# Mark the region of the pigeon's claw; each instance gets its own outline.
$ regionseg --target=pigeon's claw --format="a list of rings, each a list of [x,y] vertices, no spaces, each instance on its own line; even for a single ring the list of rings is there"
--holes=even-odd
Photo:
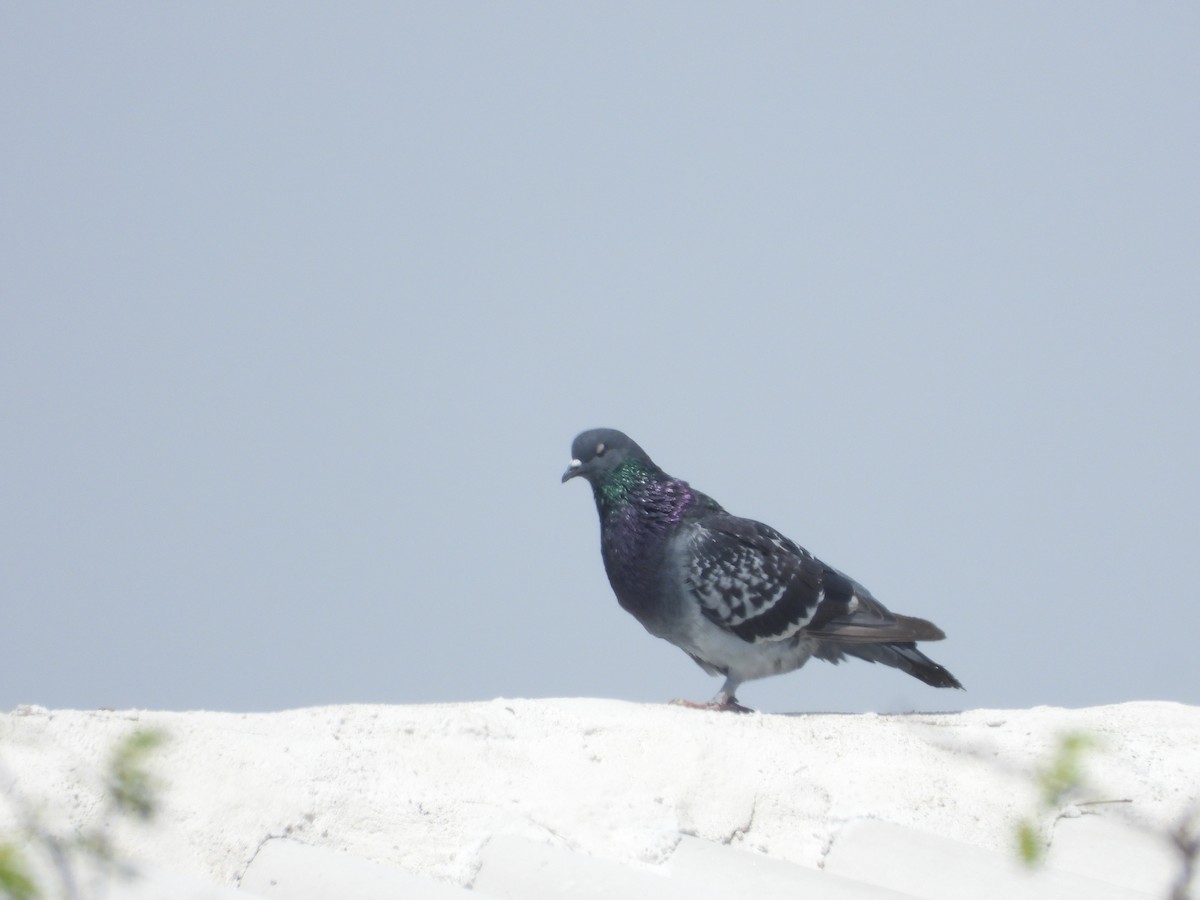
[[[688,708],[723,712],[750,713],[755,712],[751,708],[741,705],[733,694],[722,691],[711,701],[704,703],[679,699],[671,701],[671,705],[681,706]]]

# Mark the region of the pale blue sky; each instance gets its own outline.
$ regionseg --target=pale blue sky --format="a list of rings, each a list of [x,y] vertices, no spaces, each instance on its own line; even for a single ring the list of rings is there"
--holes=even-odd
[[[926,649],[965,683],[968,693],[937,691],[881,666],[822,664],[741,689],[744,702],[769,710],[873,710],[1097,704],[1152,697],[1200,703],[1195,647],[1200,438],[1200,6],[1193,3],[205,4],[7,4],[0,8],[0,599],[5,609],[0,704],[266,710],[358,700],[403,703],[531,695],[708,699],[720,684],[617,608],[601,569],[594,508],[583,484],[558,484],[575,433],[598,424],[627,430],[663,466],[739,513],[766,521],[870,587],[891,609],[936,620],[950,638]]]

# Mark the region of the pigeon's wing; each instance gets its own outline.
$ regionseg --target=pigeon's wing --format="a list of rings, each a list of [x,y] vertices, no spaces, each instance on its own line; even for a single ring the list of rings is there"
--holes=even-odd
[[[847,643],[935,640],[945,636],[939,629],[924,620],[894,615],[863,587],[763,523],[727,515],[708,516],[694,523],[688,534],[684,584],[708,620],[750,642],[786,640],[801,631],[826,640]]]
[[[865,587],[823,563],[825,595],[814,616],[806,628],[806,633],[829,642],[848,643],[890,643],[941,640],[946,636],[936,625],[924,619],[896,614],[887,609]]]
[[[686,591],[697,601],[703,614],[712,622],[749,642],[788,639],[811,621],[823,599],[822,571],[824,567],[810,554],[768,526],[755,521],[727,515],[708,516],[694,523],[688,532],[683,577]]]

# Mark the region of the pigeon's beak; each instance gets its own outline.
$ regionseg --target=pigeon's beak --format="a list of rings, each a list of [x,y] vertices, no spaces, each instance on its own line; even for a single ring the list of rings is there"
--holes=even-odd
[[[563,473],[561,481],[563,483],[581,473],[582,464],[579,459],[572,459],[564,473]]]

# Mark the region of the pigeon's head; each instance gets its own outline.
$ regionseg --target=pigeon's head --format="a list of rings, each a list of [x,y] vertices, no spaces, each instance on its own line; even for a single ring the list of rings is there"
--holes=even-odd
[[[633,459],[649,468],[654,467],[648,456],[635,442],[622,432],[612,429],[593,429],[582,433],[576,437],[572,445],[572,459],[562,478],[563,482],[580,475],[594,485],[601,484],[626,461]]]

